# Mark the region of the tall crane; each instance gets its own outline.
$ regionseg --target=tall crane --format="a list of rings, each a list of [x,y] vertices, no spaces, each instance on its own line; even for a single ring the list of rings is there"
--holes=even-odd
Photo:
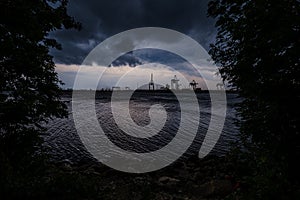
[[[149,84],[149,90],[151,90],[151,86],[153,91],[154,89],[154,83],[153,79],[153,75],[151,72],[151,78]]]

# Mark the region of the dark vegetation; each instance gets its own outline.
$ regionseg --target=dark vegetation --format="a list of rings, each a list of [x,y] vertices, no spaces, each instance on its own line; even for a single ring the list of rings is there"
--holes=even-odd
[[[210,53],[213,59],[220,68],[220,75],[236,89],[245,100],[238,106],[242,121],[240,122],[243,147],[237,147],[226,158],[209,157],[202,160],[192,159],[182,163],[176,163],[159,171],[143,175],[121,173],[98,164],[84,164],[77,166],[67,163],[56,164],[50,163],[40,137],[44,130],[41,124],[53,117],[67,117],[66,107],[60,100],[60,83],[54,70],[55,65],[49,53],[49,48],[61,48],[55,40],[48,38],[48,32],[64,28],[80,29],[80,24],[67,14],[66,0],[40,0],[36,1],[2,0],[0,6],[0,199],[220,199],[225,197],[235,199],[300,199],[299,180],[300,176],[298,159],[300,155],[299,112],[299,78],[300,6],[297,0],[264,0],[258,1],[214,0],[209,3],[208,15],[215,18],[218,31],[216,42],[211,47]]]
[[[299,132],[300,118],[299,113],[300,91],[300,70],[299,66],[300,60],[299,54],[300,48],[300,2],[295,0],[263,0],[259,1],[251,0],[246,1],[226,0],[215,0],[210,2],[208,12],[209,16],[216,18],[216,25],[218,32],[215,44],[211,45],[210,53],[216,64],[220,66],[220,73],[224,79],[237,89],[245,100],[238,106],[241,117],[241,136],[246,149],[240,155],[236,155],[240,165],[246,167],[240,171],[240,177],[243,177],[247,190],[243,190],[241,195],[242,199],[299,199],[300,164],[297,160],[300,156],[300,136]]]
[[[60,100],[60,89],[58,85],[60,82],[54,70],[55,65],[49,53],[49,48],[53,48],[61,49],[60,45],[53,39],[48,38],[49,32],[63,28],[80,28],[80,24],[74,21],[72,17],[68,16],[66,8],[67,1],[63,0],[51,0],[47,1],[43,0],[36,1],[10,0],[2,0],[0,3],[0,164],[0,184],[1,188],[0,191],[4,193],[10,190],[14,193],[25,191],[30,191],[30,186],[39,184],[40,178],[43,174],[44,151],[41,147],[42,142],[40,135],[43,131],[41,123],[46,122],[52,117],[63,117],[67,116],[66,107]]]

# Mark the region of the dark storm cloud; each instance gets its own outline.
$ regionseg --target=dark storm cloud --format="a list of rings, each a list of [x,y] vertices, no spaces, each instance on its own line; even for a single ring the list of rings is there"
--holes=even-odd
[[[127,53],[119,57],[115,60],[114,60],[110,66],[125,66],[125,65],[133,67],[139,65],[150,63],[157,63],[168,66],[169,67],[176,71],[181,71],[186,73],[190,75],[193,75],[198,74],[196,69],[195,69],[191,63],[182,57],[174,53],[164,50],[160,49],[146,48],[144,49],[140,49],[133,51]],[[200,67],[204,70],[204,65],[208,65],[210,61],[203,61],[203,66]]]
[[[143,27],[162,27],[176,30],[190,36],[196,40],[207,50],[209,45],[215,35],[214,21],[206,17],[206,13],[208,0],[126,0],[72,0],[69,4],[69,14],[75,17],[76,20],[82,23],[83,28],[81,31],[67,30],[58,31],[50,35],[56,39],[62,44],[63,50],[61,51],[52,50],[51,52],[55,59],[55,63],[70,64],[81,64],[83,60],[94,47],[105,39],[122,31],[134,28]],[[141,60],[133,54],[126,56],[124,61],[119,60],[120,64],[129,64],[136,61],[138,64]]]

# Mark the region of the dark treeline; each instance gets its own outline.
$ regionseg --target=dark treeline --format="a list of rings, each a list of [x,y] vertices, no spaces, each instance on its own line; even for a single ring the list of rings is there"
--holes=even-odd
[[[299,199],[300,164],[297,160],[300,156],[300,148],[299,144],[300,138],[299,130],[300,120],[299,112],[300,104],[300,70],[299,66],[300,60],[300,2],[295,0],[263,0],[259,1],[253,0],[244,1],[226,0],[214,0],[209,3],[208,15],[216,19],[216,25],[218,32],[215,43],[211,46],[210,53],[216,64],[220,66],[220,72],[223,78],[239,91],[240,95],[246,99],[238,106],[241,119],[241,137],[246,150],[237,156],[237,164],[245,168],[236,171],[243,180],[247,188],[241,191],[240,198],[245,199]]]

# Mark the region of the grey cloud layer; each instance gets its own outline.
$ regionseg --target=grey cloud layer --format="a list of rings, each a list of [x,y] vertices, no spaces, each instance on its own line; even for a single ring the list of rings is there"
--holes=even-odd
[[[54,57],[56,63],[69,64],[81,64],[83,60],[94,47],[105,39],[122,31],[134,28],[143,27],[161,27],[173,29],[186,34],[190,36],[197,41],[207,50],[215,35],[214,21],[206,17],[206,13],[208,0],[186,0],[182,1],[172,0],[99,0],[72,0],[69,4],[69,14],[82,23],[83,28],[80,32],[72,30],[53,32],[50,36],[55,38],[62,44],[63,50],[61,51],[51,50],[51,53]],[[115,65],[121,65],[125,64],[132,65],[135,63],[139,64],[143,62],[134,54],[128,54],[123,59],[118,61]]]

